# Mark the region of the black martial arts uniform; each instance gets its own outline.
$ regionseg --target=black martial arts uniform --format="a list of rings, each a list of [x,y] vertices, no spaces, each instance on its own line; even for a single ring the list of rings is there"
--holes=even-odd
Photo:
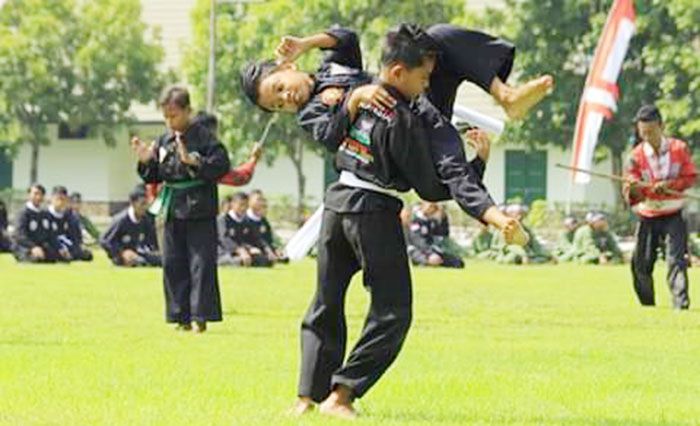
[[[444,250],[439,244],[439,239],[449,237],[449,225],[445,217],[441,222],[434,219],[428,218],[421,214],[415,214],[412,219],[409,229],[408,236],[409,248],[408,252],[411,260],[414,265],[424,266],[428,265],[428,260],[431,254],[438,254],[444,260],[440,266],[451,268],[464,268],[464,261],[459,257]]]
[[[48,210],[52,230],[54,237],[58,242],[59,248],[67,250],[70,254],[71,260],[80,261],[92,261],[93,257],[92,253],[82,247],[82,234],[79,220],[72,215],[70,211],[64,212],[58,212],[51,207]]]
[[[155,221],[154,217],[149,214],[144,215],[140,220],[136,218],[133,208],[129,207],[116,215],[112,223],[100,240],[100,244],[115,266],[125,266],[122,255],[125,250],[133,250],[138,256],[133,266],[161,266],[162,260],[158,248]]]
[[[230,170],[230,163],[226,149],[205,127],[194,121],[182,136],[188,151],[199,156],[201,166],[195,167],[182,164],[176,151],[175,134],[169,131],[158,138],[156,145],[156,158],[145,164],[139,162],[138,171],[145,183],[165,183],[162,191],[170,191],[172,198],[170,204],[164,207],[166,217],[164,233],[163,254],[164,280],[167,321],[180,323],[218,321],[222,319],[217,270],[217,240],[216,217],[218,210],[217,180]],[[160,192],[164,199],[167,192]]]
[[[414,189],[422,198],[449,197],[449,191],[440,181],[436,174],[429,147],[424,143],[426,129],[407,101],[394,88],[386,87],[398,101],[395,110],[386,114],[378,111],[362,110],[336,155],[336,166],[341,172],[341,180],[328,189],[318,247],[318,277],[316,293],[302,323],[302,363],[298,395],[322,401],[337,384],[351,388],[354,397],[362,397],[388,368],[399,353],[411,322],[412,289],[406,246],[399,216],[402,205],[400,199],[382,192],[387,188],[402,192]],[[344,311],[344,297],[351,278],[359,270],[363,271],[364,284],[371,295],[371,305],[362,335],[345,362],[346,330]],[[477,217],[493,204],[487,194],[471,198],[470,212]],[[345,183],[348,175],[380,189],[371,190]]]
[[[6,208],[4,203],[0,203],[0,253],[11,252],[12,244],[8,232],[8,216]]]
[[[266,249],[271,251],[277,255],[279,251],[279,247],[277,245],[272,227],[270,223],[266,217],[257,217],[250,209],[247,213],[247,219],[255,226],[262,241]],[[289,258],[282,256],[284,257],[278,257],[276,261],[279,263],[289,263]]]
[[[219,250],[218,263],[221,265],[227,265],[242,266],[242,261],[236,250],[242,249],[246,250],[251,256],[252,262],[250,266],[259,267],[269,267],[274,265],[266,253],[267,246],[259,232],[259,227],[245,215],[242,217],[238,217],[229,212],[220,215],[217,221],[217,225],[219,237]]]
[[[46,263],[51,263],[65,260],[58,252],[59,246],[51,227],[51,219],[48,212],[40,209],[28,202],[17,217],[17,221],[13,244],[13,252],[16,259],[21,262]],[[34,247],[39,247],[43,249],[44,253],[44,259],[39,260],[32,257],[30,253]]]
[[[514,47],[506,42],[482,33],[465,30],[452,25],[440,24],[429,28],[427,32],[444,50],[440,54],[431,78],[431,85],[427,93],[418,99],[412,109],[413,113],[423,119],[425,127],[431,129],[423,142],[429,146],[435,169],[441,182],[449,188],[449,194],[434,192],[430,198],[423,198],[430,201],[442,201],[452,198],[469,214],[470,204],[479,203],[486,200],[471,199],[487,194],[482,181],[486,165],[478,155],[472,162],[467,161],[462,139],[457,130],[450,122],[456,91],[461,81],[473,81],[487,91],[494,77],[506,81],[511,70],[515,52]],[[349,113],[346,107],[350,91],[356,87],[372,83],[371,77],[362,70],[362,58],[356,33],[346,29],[334,28],[326,32],[338,40],[336,46],[330,49],[314,77],[315,85],[310,101],[298,112],[297,119],[301,127],[310,133],[315,140],[334,153],[349,133]],[[330,86],[345,89],[345,96],[337,105],[329,106],[323,103],[321,96],[322,91]],[[482,55],[481,59],[470,58],[470,51]]]

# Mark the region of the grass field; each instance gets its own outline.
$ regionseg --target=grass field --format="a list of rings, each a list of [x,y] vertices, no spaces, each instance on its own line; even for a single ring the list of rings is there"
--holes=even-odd
[[[670,309],[661,262],[657,269],[657,296],[660,307],[651,310],[638,307],[632,293],[628,267],[585,267],[572,265],[515,267],[478,263],[463,271],[414,270],[415,313],[413,327],[398,361],[373,390],[357,404],[362,416],[358,424],[377,425],[519,424],[602,425],[700,424],[700,316],[697,311],[678,313]],[[222,270],[221,275],[225,321],[201,336],[176,332],[164,322],[160,270],[122,270],[112,267],[101,255],[94,264],[43,266],[17,265],[8,255],[0,259],[0,424],[27,425],[223,425],[336,424],[317,414],[299,420],[284,416],[295,395],[299,352],[298,325],[313,290],[315,266],[311,261],[264,271]],[[354,340],[362,323],[368,298],[357,280],[348,298],[349,322]],[[700,306],[699,271],[691,270],[691,300]]]

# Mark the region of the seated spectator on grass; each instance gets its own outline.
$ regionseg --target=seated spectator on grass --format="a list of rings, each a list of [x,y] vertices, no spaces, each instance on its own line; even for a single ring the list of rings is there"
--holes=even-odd
[[[111,225],[99,241],[114,265],[130,267],[152,266],[159,267],[162,263],[162,258],[159,250],[154,217],[147,212],[148,204],[145,189],[141,185],[129,194],[129,207],[119,213],[115,216]]]
[[[525,246],[507,245],[503,241],[502,237],[498,235],[494,243],[494,248],[496,253],[495,260],[500,263],[509,264],[538,264],[550,262],[556,262],[556,258],[540,243],[537,237],[529,227],[522,225],[529,238],[528,242]],[[505,212],[508,216],[522,222],[528,210],[526,206],[519,204],[511,204],[506,207]]]
[[[13,240],[13,253],[18,262],[39,263],[51,263],[59,261],[68,261],[69,253],[66,257],[66,252],[59,254],[59,246],[51,227],[50,214],[42,208],[46,190],[41,184],[33,184],[28,190],[28,200],[16,219]]]
[[[219,216],[217,220],[218,236],[218,264],[249,267],[269,267],[273,265],[273,261],[260,235],[257,227],[246,215],[248,208],[248,195],[242,192],[233,195],[228,212]]]
[[[6,206],[4,201],[0,200],[0,253],[4,253],[11,252],[11,242],[8,230],[8,214]]]
[[[70,213],[68,192],[65,186],[59,186],[53,187],[51,201],[48,209],[51,227],[54,237],[57,240],[59,248],[59,254],[67,260],[82,261],[93,261],[93,254],[82,246],[82,235],[79,224],[73,219]]]
[[[610,263],[619,264],[624,262],[623,255],[617,243],[615,236],[610,232],[608,223],[605,214],[601,212],[591,211],[585,216],[586,223],[579,227],[575,233],[573,243],[573,253],[572,260],[585,264],[606,264]]]
[[[98,242],[100,239],[100,235],[99,231],[89,218],[82,213],[82,195],[78,192],[73,192],[70,196],[70,211],[71,219],[77,222],[80,227],[80,231],[84,242],[90,244]]]
[[[561,233],[554,251],[554,255],[557,257],[558,261],[571,261],[573,258],[573,245],[574,235],[579,225],[575,217],[573,216],[567,216],[563,221],[564,229]]]
[[[435,220],[435,216],[439,209],[437,203],[427,202],[422,202],[418,209],[414,211],[409,228],[408,241],[408,253],[411,260],[414,265],[456,268],[464,268],[464,261],[458,256],[445,251],[440,245],[440,238],[444,237],[444,230],[439,229],[440,222]]]
[[[479,228],[478,232],[472,239],[470,255],[480,259],[488,259],[492,258],[492,243],[494,239],[494,235],[491,231],[488,225],[479,222],[478,226]]]
[[[282,244],[278,237],[275,235],[270,223],[266,217],[268,205],[267,200],[261,190],[252,190],[249,195],[249,207],[247,211],[247,218],[258,228],[258,233],[266,247],[266,249],[273,261],[279,263],[288,263],[289,260],[281,248]]]

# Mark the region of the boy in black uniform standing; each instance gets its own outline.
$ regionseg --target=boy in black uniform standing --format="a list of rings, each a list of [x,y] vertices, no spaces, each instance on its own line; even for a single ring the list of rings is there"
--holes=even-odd
[[[191,110],[189,93],[184,87],[172,86],[165,89],[160,102],[168,130],[149,147],[136,137],[132,139],[132,145],[139,158],[138,171],[145,183],[165,183],[151,211],[164,213],[165,217],[163,265],[166,306],[166,321],[178,324],[177,329],[190,330],[193,324],[196,332],[205,332],[208,322],[222,320],[217,270],[217,240],[216,217],[218,207],[217,180],[230,170],[230,163],[226,149],[205,126],[191,120]]]
[[[158,247],[154,218],[147,212],[148,206],[144,187],[138,187],[129,194],[130,206],[116,215],[111,225],[99,241],[101,245],[115,266],[137,267],[142,266],[161,266],[162,262]]]
[[[449,196],[449,191],[437,176],[429,148],[416,142],[426,138],[424,122],[415,112],[411,103],[425,88],[435,63],[436,47],[429,38],[396,30],[388,35],[382,58],[381,84],[398,103],[391,111],[382,111],[376,108],[361,108],[346,138],[337,150],[336,163],[341,172],[340,181],[328,188],[319,242],[317,291],[302,323],[302,362],[296,413],[303,414],[319,402],[321,412],[338,417],[355,418],[352,400],[363,396],[391,365],[400,350],[411,323],[412,301],[411,279],[404,237],[399,219],[402,203],[393,193],[415,189],[421,198],[430,198],[440,192]],[[371,305],[361,337],[345,362],[346,328],[344,313],[344,297],[351,278],[359,270],[363,271],[364,284],[371,294]],[[499,212],[483,186],[476,185],[462,206],[468,213],[503,230],[507,240],[520,240],[523,232],[518,223]]]
[[[64,256],[60,255],[58,246],[51,229],[51,222],[48,213],[42,209],[42,205],[46,191],[41,184],[33,184],[28,190],[28,200],[25,206],[18,216],[14,233],[13,252],[16,259],[21,262],[40,263],[50,263],[65,260]]]

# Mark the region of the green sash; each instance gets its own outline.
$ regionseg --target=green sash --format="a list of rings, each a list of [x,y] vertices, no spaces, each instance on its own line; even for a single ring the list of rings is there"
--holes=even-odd
[[[172,201],[173,191],[177,189],[186,189],[203,185],[207,182],[200,180],[190,180],[192,181],[172,182],[165,182],[158,196],[149,207],[148,211],[152,214],[157,216],[162,213],[164,213],[165,220],[167,221],[170,213],[170,206]]]

